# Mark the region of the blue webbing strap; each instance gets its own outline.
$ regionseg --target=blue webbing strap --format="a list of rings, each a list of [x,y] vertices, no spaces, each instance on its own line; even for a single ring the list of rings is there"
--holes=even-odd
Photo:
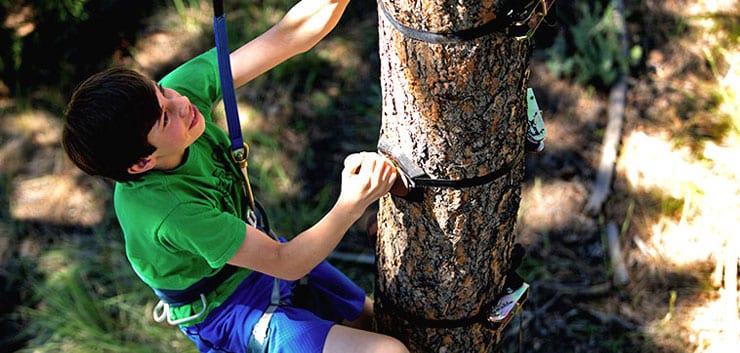
[[[231,143],[231,147],[233,151],[244,148],[244,142],[241,133],[241,128],[238,113],[230,61],[226,21],[225,13],[223,13],[223,1],[214,0],[214,17],[213,21],[219,71],[222,90],[222,95]]]
[[[227,120],[228,131],[231,142],[231,151],[233,160],[238,164],[242,171],[245,183],[244,191],[248,199],[249,205],[253,211],[255,207],[254,198],[248,176],[247,171],[247,163],[248,147],[242,138],[240,121],[239,118],[230,61],[226,21],[222,0],[213,0],[214,12],[214,17],[213,21],[219,73],[221,84],[225,113]]]
[[[238,113],[230,61],[226,21],[222,0],[213,0],[214,12],[214,17],[213,21],[217,55],[222,90],[222,94],[231,144],[232,156],[242,169],[246,185],[246,189],[252,211],[261,213],[262,218],[266,218],[263,212],[259,212],[253,197],[246,170],[248,149],[242,138],[240,122]],[[280,295],[279,280],[274,278],[270,304],[258,322],[253,329],[248,346],[250,352],[267,352],[268,343],[268,330],[272,315],[280,304]],[[268,228],[267,234],[272,235]]]

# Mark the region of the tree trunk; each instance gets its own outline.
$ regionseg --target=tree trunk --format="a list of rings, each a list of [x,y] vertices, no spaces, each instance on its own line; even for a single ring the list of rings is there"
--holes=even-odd
[[[379,37],[383,107],[380,139],[386,144],[394,146],[432,178],[445,179],[471,178],[488,174],[509,163],[513,166],[506,175],[484,185],[465,188],[424,188],[422,201],[416,202],[390,195],[381,198],[378,219],[376,306],[378,331],[400,338],[412,352],[500,352],[501,335],[480,323],[441,328],[429,323],[435,320],[457,320],[473,317],[502,292],[515,237],[514,231],[524,171],[523,153],[526,136],[526,85],[528,78],[529,41],[518,41],[497,32],[470,41],[436,44],[415,40],[398,32],[379,9]],[[497,1],[407,0],[380,0],[395,19],[406,26],[432,32],[456,31],[478,26],[495,17]]]

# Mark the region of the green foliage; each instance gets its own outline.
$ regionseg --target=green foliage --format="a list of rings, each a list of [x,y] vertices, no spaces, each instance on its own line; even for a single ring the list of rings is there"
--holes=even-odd
[[[715,104],[706,108],[706,110],[711,112],[722,119],[721,123],[716,125],[718,128],[716,134],[723,137],[725,130],[731,130],[736,134],[740,133],[740,115],[736,114],[738,106],[737,92],[730,85],[724,84],[709,92],[712,97]],[[728,57],[728,51],[723,47],[716,47],[710,48],[703,48],[705,59],[715,79],[720,82],[724,79],[720,69],[721,63],[731,61]],[[737,33],[740,26],[730,27],[730,32],[735,34],[728,36],[730,41],[737,42],[740,37],[740,33]],[[729,106],[724,111],[720,108],[724,105]]]
[[[294,90],[307,94],[311,92],[320,73],[323,68],[327,67],[327,63],[317,55],[315,51],[310,51],[286,61],[273,69],[269,74],[271,80],[274,80],[290,90]]]
[[[64,0],[62,1],[31,1],[31,5],[36,13],[35,17],[40,19],[42,18],[46,21],[52,21],[74,25],[88,19],[91,15],[85,10],[85,6],[90,0]],[[22,61],[22,53],[24,41],[23,37],[15,33],[12,37],[11,51],[12,55],[12,62],[10,66],[15,72],[20,68]],[[9,63],[3,63],[0,57],[0,69],[6,69]],[[7,8],[9,4],[2,5]]]
[[[187,4],[185,1],[181,0],[171,0],[173,5],[175,8],[178,14],[182,17],[186,17],[187,11],[188,9],[197,8],[199,7],[199,1],[197,0],[187,0]]]
[[[24,333],[32,338],[23,352],[43,353],[48,352],[113,353],[161,352],[175,350],[181,352],[195,352],[186,337],[173,328],[153,324],[150,312],[152,293],[135,276],[120,253],[121,248],[108,240],[87,244],[66,243],[55,249],[47,251],[39,262],[47,277],[32,282],[36,299],[41,304],[34,308],[24,308],[21,313],[29,324]]]
[[[598,86],[608,86],[612,84],[621,72],[628,73],[630,66],[635,65],[643,55],[641,47],[635,46],[630,49],[627,57],[623,57],[620,40],[620,33],[623,29],[615,18],[615,9],[611,4],[604,8],[597,1],[592,5],[586,2],[581,2],[578,7],[578,22],[570,26],[568,33],[560,33],[556,38],[553,45],[547,52],[547,68],[556,75],[562,77],[574,77],[579,83],[589,83]],[[572,50],[568,45],[568,38],[572,43]]]
[[[294,181],[295,177],[280,158],[282,147],[277,136],[260,131],[255,131],[247,134],[245,138],[250,144],[252,151],[250,153],[253,157],[249,165],[249,169],[250,181],[254,189],[258,191],[260,200],[268,200],[267,206],[271,206],[275,203],[285,198],[285,191],[292,189],[292,185]]]
[[[63,0],[61,1],[37,1],[38,5],[44,9],[48,10],[57,14],[59,20],[66,21],[74,20],[77,21],[83,21],[88,19],[91,15],[85,10],[85,6],[90,0]]]
[[[203,10],[207,8],[202,3],[204,2],[200,0],[169,0],[174,8],[179,18],[180,24],[179,24],[185,31],[199,31],[203,23],[205,23],[204,18],[211,18],[213,12],[206,12],[205,15]]]
[[[312,200],[305,200],[289,199],[279,204],[272,207],[268,211],[272,228],[276,233],[287,238],[291,238],[303,231],[318,221],[329,211],[333,198],[330,186],[325,186],[321,191],[317,193]]]
[[[30,0],[17,1],[3,9],[7,16],[13,15],[14,20],[0,28],[0,78],[13,96],[20,101],[33,98],[33,92],[44,87],[54,86],[66,93],[70,91],[83,79],[107,66],[115,54],[126,54],[141,27],[140,25],[161,2],[157,1],[91,0],[65,0],[59,1]]]

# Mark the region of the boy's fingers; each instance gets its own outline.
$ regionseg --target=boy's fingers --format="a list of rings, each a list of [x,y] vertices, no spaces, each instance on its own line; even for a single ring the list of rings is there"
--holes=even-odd
[[[359,170],[364,158],[363,154],[359,153],[355,153],[346,157],[344,161],[344,167],[346,171],[350,174],[358,174]]]
[[[376,171],[377,162],[376,164],[376,159],[370,154],[365,154],[360,167],[359,174],[360,174],[366,177],[369,177],[378,171]]]
[[[345,172],[348,174],[361,175],[368,178],[372,178],[376,180],[383,181],[395,178],[396,168],[394,164],[386,157],[376,153],[361,152],[352,154],[346,157],[344,161]]]

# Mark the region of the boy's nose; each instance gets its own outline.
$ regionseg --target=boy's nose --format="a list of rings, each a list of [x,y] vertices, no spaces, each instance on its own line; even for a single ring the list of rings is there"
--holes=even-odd
[[[190,103],[187,97],[182,96],[177,98],[177,108],[179,117],[183,118],[187,118],[189,115],[190,107]]]

